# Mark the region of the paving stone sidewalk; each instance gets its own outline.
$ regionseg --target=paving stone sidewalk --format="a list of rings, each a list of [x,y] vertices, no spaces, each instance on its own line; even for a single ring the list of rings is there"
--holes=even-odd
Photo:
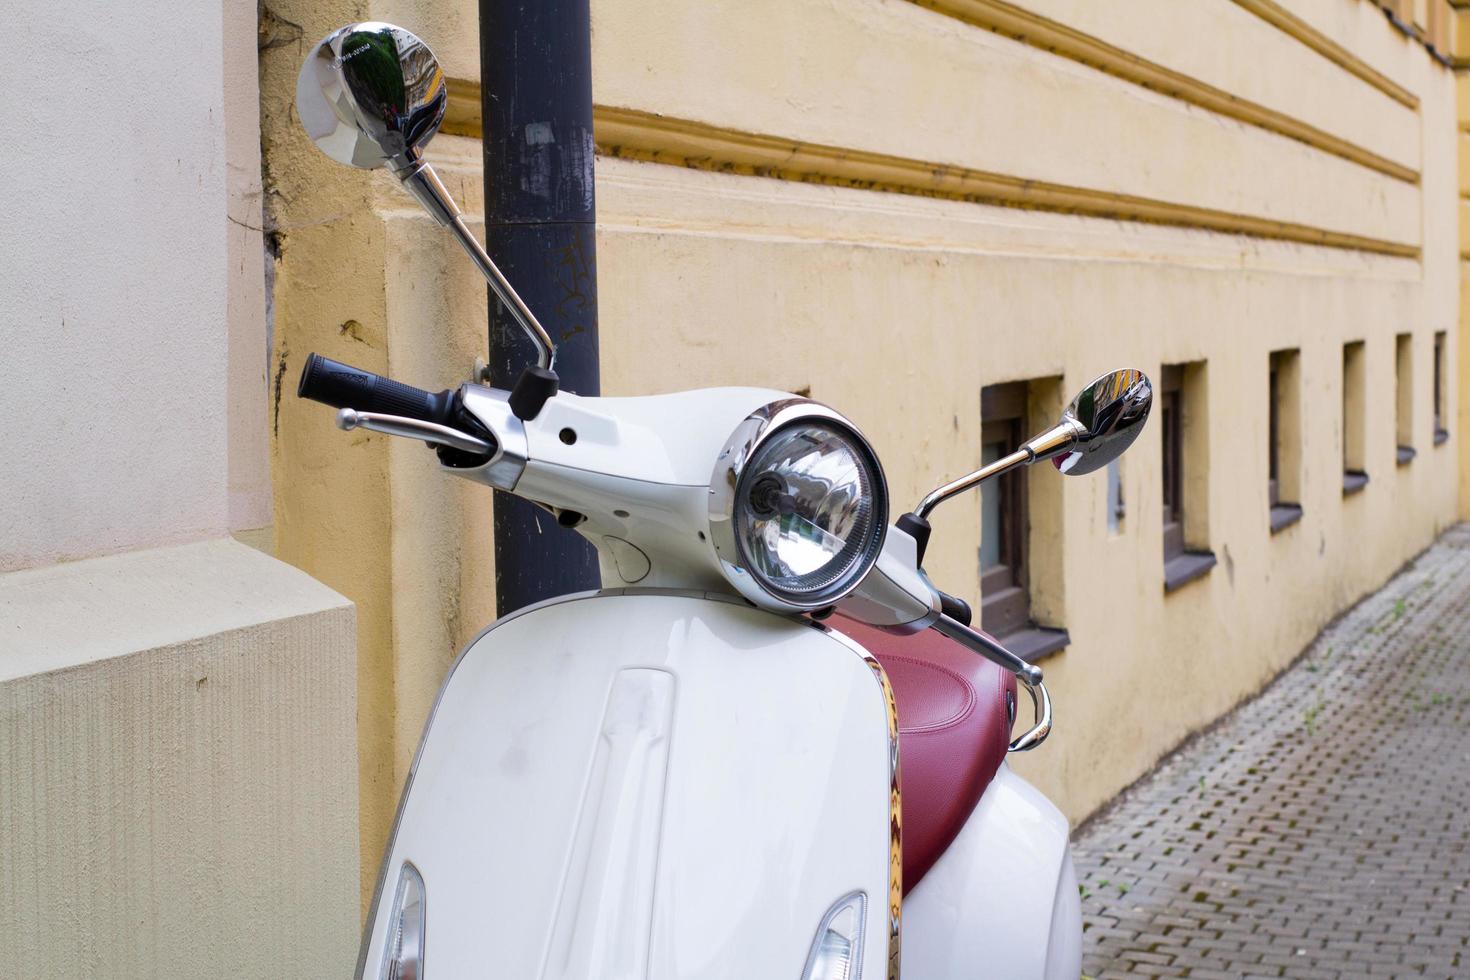
[[[1203,978],[1470,977],[1470,524],[1452,528],[1418,560],[1328,629],[1304,657],[1251,703],[1173,757],[1080,832],[1074,844],[1084,915],[1084,974],[1093,977],[1169,976]]]

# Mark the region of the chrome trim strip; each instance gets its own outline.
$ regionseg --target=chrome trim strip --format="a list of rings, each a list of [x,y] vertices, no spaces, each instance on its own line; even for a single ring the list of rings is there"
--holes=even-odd
[[[902,868],[902,812],[900,782],[900,755],[898,710],[893,690],[882,665],[866,648],[848,636],[820,622],[810,621],[812,626],[846,646],[863,659],[880,685],[886,702],[889,743],[890,792],[890,873],[888,903],[889,920],[887,980],[899,980],[901,969],[901,938],[903,883]]]
[[[772,402],[752,412],[735,429],[718,456],[710,481],[709,538],[723,574],[733,587],[752,602],[765,608],[791,612],[815,610],[836,604],[858,587],[881,553],[888,529],[888,490],[881,462],[869,441],[851,421],[830,407],[806,398],[793,397]],[[761,446],[779,431],[804,419],[827,423],[845,431],[869,457],[876,475],[874,519],[878,534],[865,565],[855,565],[848,584],[840,590],[802,604],[774,593],[742,564],[734,533],[735,494],[744,468]]]

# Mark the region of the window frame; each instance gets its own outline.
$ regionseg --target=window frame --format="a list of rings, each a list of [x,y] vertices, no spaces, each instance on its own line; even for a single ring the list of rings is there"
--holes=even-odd
[[[1342,492],[1344,496],[1355,494],[1364,489],[1370,481],[1366,466],[1366,363],[1367,351],[1366,342],[1360,339],[1347,341],[1342,344],[1342,413],[1341,440],[1343,476],[1342,481]]]
[[[998,563],[981,569],[981,622],[986,631],[999,636],[1024,628],[1030,620],[1027,532],[1027,496],[1026,467],[1020,467],[992,481],[980,491],[1000,494]],[[1011,452],[1025,440],[1026,382],[1011,382],[982,389],[982,447],[1000,444],[1003,455]]]
[[[1410,332],[1395,334],[1394,346],[1395,388],[1395,452],[1396,464],[1400,467],[1407,465],[1416,457],[1417,451],[1413,444],[1413,379],[1414,335]]]
[[[1162,452],[1161,460],[1162,484],[1164,558],[1166,562],[1184,553],[1183,448],[1182,428],[1183,388],[1183,369],[1181,365],[1166,365],[1161,368],[1159,389],[1160,401]]]
[[[1197,380],[1203,369],[1203,361],[1192,364],[1161,365],[1157,393],[1160,402],[1161,482],[1164,587],[1166,594],[1208,573],[1216,563],[1215,555],[1210,550],[1188,547],[1186,536],[1186,473],[1188,449],[1185,439],[1190,392],[1187,373],[1192,367]],[[1203,432],[1197,431],[1190,434],[1196,439],[1205,437]],[[1199,398],[1198,383],[1196,379],[1194,396]]]
[[[1273,351],[1269,370],[1268,383],[1268,503],[1271,508],[1276,508],[1279,503],[1280,446],[1280,429],[1279,424],[1280,408],[1279,371],[1276,355]]]
[[[1000,493],[998,561],[988,568],[984,566],[982,549],[980,620],[982,629],[1000,639],[1010,651],[1029,663],[1065,648],[1070,640],[1066,629],[1039,626],[1034,619],[1031,591],[1030,516],[1030,491],[1025,466],[990,481],[981,488],[982,501],[986,493]],[[1033,382],[1025,380],[986,386],[981,392],[982,451],[996,445],[1003,455],[1014,451],[1031,434],[1027,429],[1028,406],[1033,394]],[[982,536],[986,532],[982,502]]]
[[[1268,515],[1270,531],[1273,536],[1300,521],[1304,512],[1299,501],[1281,500],[1281,492],[1283,459],[1282,404],[1285,397],[1282,376],[1287,370],[1286,362],[1291,361],[1290,368],[1299,398],[1302,368],[1300,348],[1285,348],[1270,352],[1268,364]],[[1298,444],[1296,464],[1300,467],[1300,448]],[[1299,429],[1301,421],[1298,416],[1296,423]]]

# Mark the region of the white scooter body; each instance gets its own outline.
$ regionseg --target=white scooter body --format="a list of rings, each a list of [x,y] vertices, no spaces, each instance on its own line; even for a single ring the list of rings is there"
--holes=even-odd
[[[899,869],[891,698],[877,663],[820,628],[764,613],[724,596],[629,591],[559,599],[502,620],[468,647],[441,691],[411,773],[388,852],[359,975],[377,977],[391,915],[393,885],[404,862],[411,862],[424,879],[426,918],[424,972],[429,978],[708,978],[799,977],[828,909],[855,893],[864,897],[863,976],[890,976],[886,961],[898,954]]]
[[[425,975],[433,980],[473,975],[522,978],[800,978],[825,914],[845,897],[864,896],[862,977],[920,977],[1074,978],[1079,965],[1080,915],[1067,852],[1067,821],[1039,794],[1003,766],[955,843],[905,900],[901,898],[896,712],[882,667],[857,643],[810,621],[754,609],[721,580],[703,534],[689,534],[711,494],[707,470],[730,432],[754,409],[791,396],[759,389],[722,389],[634,399],[555,398],[528,424],[503,411],[503,394],[469,386],[466,401],[508,447],[527,456],[516,492],[587,515],[578,529],[599,547],[605,591],[543,603],[497,622],[466,649],[442,687],[409,777],[384,864],[357,972],[370,980],[380,976],[398,876],[408,862],[424,879]],[[499,457],[478,470],[454,472],[491,483]],[[888,591],[904,573],[885,558]],[[912,545],[890,528],[890,553]]]
[[[1048,980],[1073,980],[1080,975],[1082,926],[1079,891],[1069,849],[1069,826],[1065,818],[1046,797],[1002,763],[958,837],[903,901],[903,967],[906,980],[950,980],[954,978],[1044,978]]]
[[[425,972],[428,977],[699,978],[799,977],[825,913],[846,896],[864,895],[863,977],[895,977],[899,955],[907,978],[1075,978],[1080,964],[1080,914],[1064,819],[1047,800],[1003,765],[957,840],[897,909],[899,892],[890,693],[877,662],[846,637],[756,610],[726,595],[617,590],[552,601],[503,619],[468,646],[442,688],[411,771],[384,864],[357,975],[377,977],[390,924],[394,883],[405,861],[421,873],[426,891]]]
[[[1122,370],[1096,377],[1051,426],[998,460],[936,489],[890,526],[888,492],[876,454],[854,424],[829,407],[781,392],[736,387],[621,400],[557,393],[556,344],[479,243],[423,153],[448,104],[442,70],[421,38],[387,23],[344,25],[311,49],[297,82],[297,116],[318,148],[340,164],[389,170],[459,242],[538,353],[510,393],[472,383],[435,395],[312,353],[303,368],[297,394],[339,408],[338,425],[428,441],[447,471],[533,501],[597,547],[604,592],[560,599],[504,618],[467,647],[442,686],[405,787],[359,959],[358,977],[416,980],[481,976],[610,980],[708,978],[834,980],[909,977],[1075,978],[1080,960],[1080,916],[1064,818],[1042,797],[1002,765],[956,838],[906,899],[902,893],[902,830],[900,710],[879,660],[819,621],[834,612],[893,636],[933,630],[1010,672],[1029,695],[1037,721],[1008,747],[1029,751],[1051,732],[1051,706],[1041,671],[970,625],[968,609],[930,584],[920,567],[934,507],[1003,473],[1044,460],[1074,476],[1097,471],[1132,444],[1148,416],[1153,389],[1142,371]]]

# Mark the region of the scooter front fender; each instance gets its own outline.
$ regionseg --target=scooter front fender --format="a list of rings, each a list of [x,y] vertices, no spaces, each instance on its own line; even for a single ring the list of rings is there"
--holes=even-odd
[[[529,978],[703,978],[800,977],[822,918],[844,895],[864,894],[864,976],[894,975],[898,960],[899,880],[896,716],[882,669],[858,648],[808,623],[777,617],[724,597],[629,590],[567,597],[503,619],[468,646],[444,682],[408,779],[363,943],[357,976],[379,977],[399,871],[410,861],[425,881],[424,973],[430,980],[474,976]]]

